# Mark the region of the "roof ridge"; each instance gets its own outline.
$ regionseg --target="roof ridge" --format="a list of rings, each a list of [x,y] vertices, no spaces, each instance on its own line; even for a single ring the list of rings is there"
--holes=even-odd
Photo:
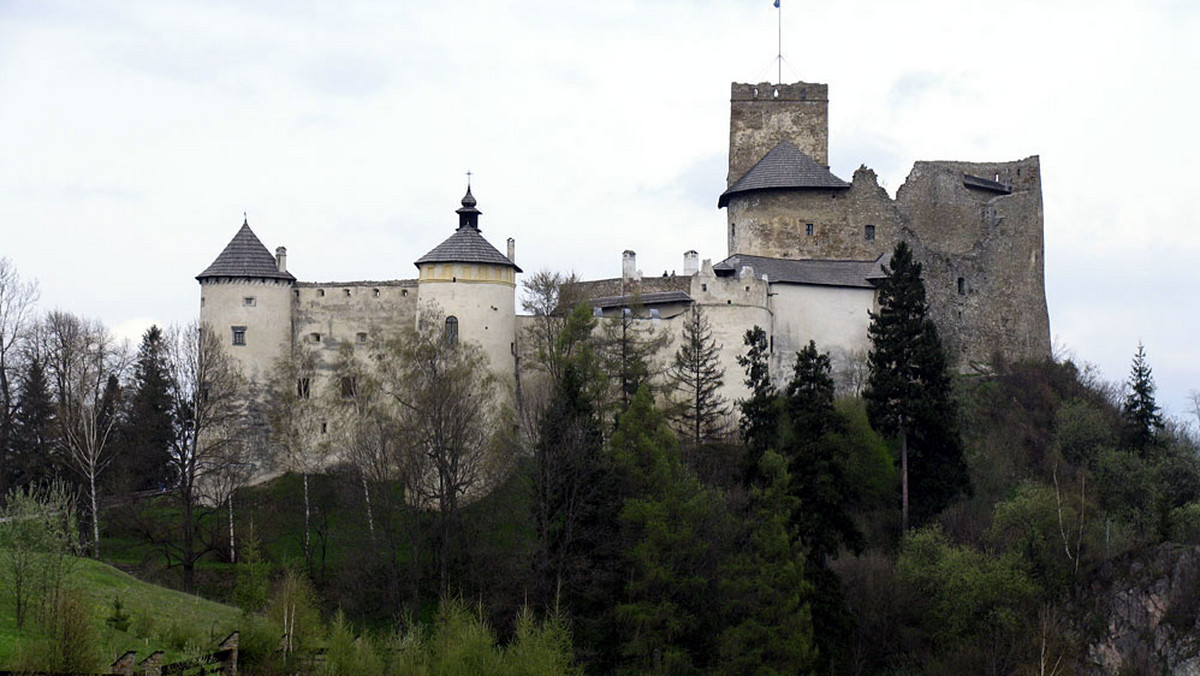
[[[718,208],[725,207],[731,195],[752,190],[800,188],[839,189],[849,188],[850,184],[831,173],[829,168],[818,163],[789,141],[785,139],[779,142],[721,195],[718,201]]]

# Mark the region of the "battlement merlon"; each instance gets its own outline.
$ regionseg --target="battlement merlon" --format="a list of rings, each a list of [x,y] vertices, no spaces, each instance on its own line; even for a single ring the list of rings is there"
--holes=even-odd
[[[828,168],[828,84],[799,82],[788,84],[773,84],[764,82],[755,84],[731,83],[731,103],[728,187],[732,185],[781,141],[788,141],[821,166]]]

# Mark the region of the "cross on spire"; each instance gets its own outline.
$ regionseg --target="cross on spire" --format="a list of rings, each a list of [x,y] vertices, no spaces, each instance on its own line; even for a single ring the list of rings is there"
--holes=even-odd
[[[466,173],[466,175],[468,179],[468,189],[470,188],[472,172],[469,169]]]

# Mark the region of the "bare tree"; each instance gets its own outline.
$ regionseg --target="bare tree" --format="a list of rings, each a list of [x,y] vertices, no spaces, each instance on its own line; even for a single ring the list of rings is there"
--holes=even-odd
[[[682,338],[669,373],[676,389],[675,394],[681,398],[675,418],[677,426],[685,439],[695,448],[720,436],[727,428],[730,412],[728,404],[720,394],[724,379],[724,370],[720,363],[721,346],[715,342],[708,319],[699,305],[693,304],[683,319]]]
[[[56,415],[60,426],[60,444],[66,464],[81,477],[85,485],[92,533],[92,555],[99,558],[99,520],[98,479],[111,463],[116,447],[109,442],[116,423],[119,392],[119,380],[130,363],[130,353],[126,346],[118,343],[99,322],[85,320],[67,313],[56,311],[48,314],[41,331],[50,379],[55,388]]]
[[[579,280],[574,273],[567,274],[542,270],[522,280],[521,309],[533,316],[533,321],[525,328],[523,337],[528,349],[527,357],[535,367],[548,372],[553,381],[561,378],[560,367],[564,360],[563,351],[570,349],[571,343],[564,343],[559,338],[573,307],[581,299],[574,286]]]
[[[452,549],[457,543],[460,509],[466,501],[490,488],[506,468],[507,455],[500,450],[504,417],[499,410],[494,377],[487,366],[486,357],[477,345],[450,340],[444,335],[442,315],[433,308],[422,308],[418,328],[388,343],[379,357],[382,392],[394,402],[401,442],[400,471],[413,500],[422,507],[436,510],[439,583],[444,594],[448,589]]]
[[[206,510],[206,490],[212,489],[232,460],[239,456],[239,439],[244,426],[245,381],[236,363],[223,346],[215,329],[194,323],[184,327],[173,327],[168,334],[171,404],[175,426],[169,451],[172,473],[177,482],[173,494],[180,508],[178,538],[166,537],[163,542],[179,561],[182,567],[184,587],[189,592],[193,591],[195,565],[210,547],[199,542],[198,531],[200,518]]]
[[[13,354],[18,343],[24,335],[38,296],[37,282],[21,280],[14,266],[8,258],[0,258],[0,451],[7,451],[9,438],[12,431],[12,417],[15,405],[12,389]]]

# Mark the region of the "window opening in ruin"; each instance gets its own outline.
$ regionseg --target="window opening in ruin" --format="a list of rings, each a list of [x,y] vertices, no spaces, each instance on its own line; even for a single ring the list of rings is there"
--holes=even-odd
[[[376,288],[374,290],[373,288],[373,293],[374,297],[380,297],[381,294],[380,289]]]
[[[201,307],[204,307],[205,305],[205,299],[203,296],[201,299]]]
[[[447,344],[456,345],[458,341],[458,331],[459,327],[458,318],[454,316],[448,316],[445,321],[445,329],[444,338]]]
[[[298,298],[299,298],[301,294],[299,289],[295,289],[297,290],[294,290],[294,295]]]
[[[515,342],[510,342],[510,353],[514,356],[516,356]]]
[[[957,277],[957,290],[959,295],[966,295],[965,283],[965,279],[962,277]]]
[[[815,231],[814,223],[806,223],[805,227],[805,231],[807,236],[813,236]]]
[[[340,383],[340,389],[342,398],[351,399],[357,397],[357,385],[355,377],[342,377]]]
[[[1000,175],[997,171],[994,178],[995,182],[1000,182]]]
[[[401,293],[402,293],[402,297],[407,297],[408,295],[408,291],[407,289],[403,289]]]
[[[327,433],[327,424],[326,422],[322,422],[320,427],[321,431],[321,435]]]
[[[351,289],[347,288],[348,289],[344,289],[345,294],[348,298],[349,297],[352,295]]]
[[[323,297],[325,296],[325,292],[323,289],[319,289],[317,290],[318,296]]]
[[[321,334],[316,332],[310,334],[310,338],[311,342],[316,343],[321,343]]]
[[[232,345],[245,345],[246,331],[246,327],[242,326],[234,326],[232,329]]]
[[[306,400],[310,398],[311,386],[311,380],[307,377],[302,377],[297,379],[297,395],[300,399],[304,399]]]
[[[256,298],[252,296],[243,298],[243,305],[247,307],[252,307],[256,306]]]
[[[357,343],[366,343],[368,334],[364,332],[358,332],[357,335]]]
[[[875,225],[866,225],[864,229],[864,236],[865,240],[869,241],[873,241],[875,238]]]
[[[702,283],[702,290],[703,292],[707,292],[708,291],[706,283]]]

